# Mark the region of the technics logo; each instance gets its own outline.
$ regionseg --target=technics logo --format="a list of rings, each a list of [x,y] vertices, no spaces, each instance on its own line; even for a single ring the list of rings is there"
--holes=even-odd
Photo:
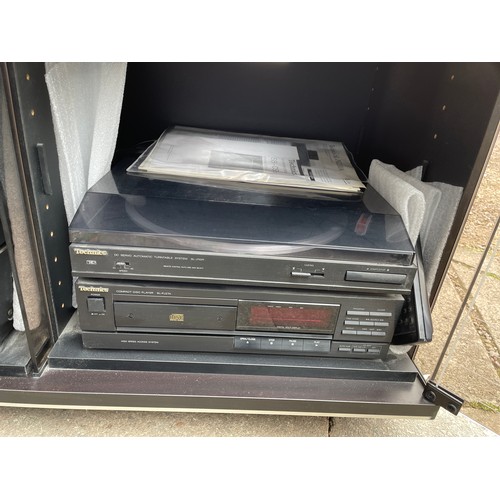
[[[104,250],[94,249],[85,249],[75,248],[74,251],[77,255],[100,255],[105,256],[103,255],[108,255],[108,251]]]
[[[79,290],[82,292],[102,293],[107,293],[109,292],[109,288],[105,287],[83,286],[79,284]]]

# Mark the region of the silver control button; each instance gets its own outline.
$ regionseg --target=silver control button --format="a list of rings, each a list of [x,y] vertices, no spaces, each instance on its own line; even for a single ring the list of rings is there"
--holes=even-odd
[[[366,348],[356,347],[354,347],[353,350],[353,352],[358,353],[364,353],[366,352]]]
[[[345,320],[344,323],[346,325],[359,325],[360,323],[359,321],[347,320]]]
[[[342,347],[342,346],[338,348],[338,351],[341,352],[351,352],[352,349],[349,347]]]
[[[356,335],[357,333],[357,331],[353,330],[342,330],[341,334],[342,333],[344,335]]]
[[[347,315],[351,316],[369,316],[371,312],[367,311],[362,311],[348,310],[347,313]]]
[[[371,311],[373,312],[370,312],[370,316],[387,317],[391,317],[392,315],[392,313],[390,312],[380,312],[374,311],[376,312]]]
[[[403,274],[385,273],[375,272],[347,271],[345,275],[345,280],[347,281],[366,282],[403,285],[405,283],[407,275]]]
[[[384,337],[386,334],[386,332],[381,332],[373,331],[371,332],[372,336]]]
[[[291,274],[291,276],[298,277],[311,277],[311,273],[307,272],[297,271],[292,271]]]
[[[357,331],[357,334],[360,335],[364,335],[371,336],[372,334],[372,332],[370,331]]]
[[[374,326],[374,322],[370,321],[360,321],[360,323],[359,324],[363,326]]]

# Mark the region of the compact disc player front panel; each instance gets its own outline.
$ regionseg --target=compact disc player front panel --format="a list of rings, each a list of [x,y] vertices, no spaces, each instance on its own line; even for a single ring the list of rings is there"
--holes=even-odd
[[[370,358],[384,357],[387,352],[404,300],[399,294],[374,295],[305,291],[290,289],[157,283],[110,280],[96,280],[80,278],[76,284],[76,294],[83,339],[85,347],[223,352],[248,352]]]
[[[329,259],[327,260],[279,256],[267,256],[240,254],[221,254],[206,252],[94,245],[72,243],[70,251],[73,272],[76,277],[192,282],[197,283],[225,284],[344,291],[357,291],[379,293],[401,293],[406,294],[410,292],[416,271],[416,265],[406,265]]]

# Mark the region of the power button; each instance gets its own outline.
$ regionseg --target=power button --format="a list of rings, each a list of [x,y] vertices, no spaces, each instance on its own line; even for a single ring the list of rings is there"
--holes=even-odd
[[[104,297],[88,297],[87,300],[87,306],[88,312],[93,313],[101,313],[105,312],[105,301]]]

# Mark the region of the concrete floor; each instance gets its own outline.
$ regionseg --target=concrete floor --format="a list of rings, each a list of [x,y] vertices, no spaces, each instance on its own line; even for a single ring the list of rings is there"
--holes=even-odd
[[[387,499],[404,494],[405,500],[412,500],[427,495],[443,499],[459,492],[464,498],[490,497],[495,490],[495,479],[498,472],[497,457],[499,440],[482,437],[463,439],[408,438],[404,439],[322,438],[201,438],[179,439],[174,437],[138,438],[0,438],[2,465],[1,498],[17,498],[25,491],[36,490],[36,498],[65,499],[69,496],[128,499],[165,497],[234,499],[281,498],[302,500],[306,498],[329,498],[340,494],[349,498]],[[212,416],[198,420],[197,424],[217,421],[225,426],[229,421]],[[246,417],[238,416],[228,420],[246,423]],[[129,431],[136,420],[126,418]],[[457,417],[453,422],[461,422],[463,417]],[[38,419],[44,412],[35,412]],[[275,419],[274,424],[282,422],[281,418]],[[445,430],[447,422],[440,425]]]
[[[84,410],[35,408],[0,407],[0,437],[196,437],[467,437],[497,436],[492,431],[462,414],[455,417],[442,409],[434,420],[410,419],[405,418],[397,419],[338,418],[274,415],[195,413],[181,413],[134,411]]]

